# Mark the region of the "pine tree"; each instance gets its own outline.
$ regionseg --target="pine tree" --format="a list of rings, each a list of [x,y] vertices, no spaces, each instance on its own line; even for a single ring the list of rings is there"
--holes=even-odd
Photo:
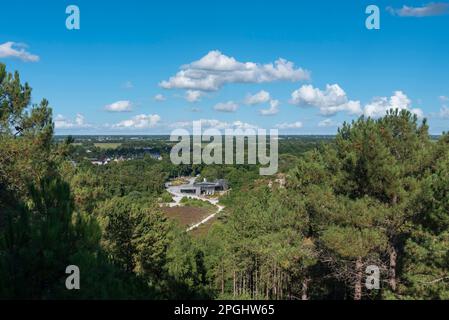
[[[413,221],[416,226],[407,241],[404,249],[405,253],[403,271],[404,283],[401,287],[401,292],[406,298],[429,299],[449,299],[449,293],[449,199],[449,148],[446,148],[446,154],[436,158],[435,170],[425,179],[419,196],[416,200],[415,205],[418,209],[418,213]],[[445,140],[444,136],[441,141]]]

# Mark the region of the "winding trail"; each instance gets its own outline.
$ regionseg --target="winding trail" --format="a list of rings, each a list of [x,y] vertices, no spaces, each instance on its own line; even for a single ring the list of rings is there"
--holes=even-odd
[[[218,205],[217,203],[216,207],[218,208],[216,212],[208,216],[204,219],[198,223],[190,227],[186,230],[187,232],[192,231],[192,230],[197,228],[203,224],[204,224],[208,221],[213,218],[220,212],[224,209],[224,206]]]
[[[166,185],[166,189],[173,197],[173,202],[169,203],[169,207],[179,206],[181,200],[184,197],[196,199],[203,201],[208,202],[215,206],[218,209],[214,213],[208,216],[199,222],[189,227],[186,231],[188,232],[193,230],[204,224],[213,218],[225,208],[224,206],[218,204],[218,198],[207,198],[194,195],[190,195],[182,194],[179,186],[171,186],[168,182]],[[188,178],[189,184],[193,184],[196,178]]]

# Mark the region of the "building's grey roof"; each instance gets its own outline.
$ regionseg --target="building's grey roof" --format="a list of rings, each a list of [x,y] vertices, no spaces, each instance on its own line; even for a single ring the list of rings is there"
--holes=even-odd
[[[227,181],[224,179],[220,179],[213,182],[194,182],[193,184],[183,185],[179,186],[179,188],[183,189],[203,187],[210,187],[225,186],[227,185]]]
[[[200,182],[198,183],[194,183],[195,186],[211,186],[211,187],[219,185],[217,183],[207,182]]]
[[[194,185],[201,186],[206,186],[204,187],[211,186],[209,187],[218,186],[222,186],[228,183],[223,179],[219,179],[214,182],[195,182]]]

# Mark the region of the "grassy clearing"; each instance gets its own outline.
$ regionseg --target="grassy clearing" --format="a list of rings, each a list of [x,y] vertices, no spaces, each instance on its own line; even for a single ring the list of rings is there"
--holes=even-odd
[[[178,178],[176,179],[175,179],[171,181],[170,182],[172,186],[178,186],[186,184],[187,184],[190,182],[186,179],[182,178]]]
[[[99,148],[102,149],[116,149],[121,146],[121,143],[94,143],[94,146]]]
[[[216,207],[212,204],[206,201],[204,201],[197,199],[185,197],[181,199],[180,203],[182,206],[189,207],[194,207],[203,208],[207,210],[211,213],[213,213],[216,209]]]
[[[181,226],[186,227],[194,224],[199,222],[204,219],[210,214],[208,210],[204,208],[192,207],[173,207],[171,208],[167,207],[161,208],[165,214],[168,218],[173,219],[178,222]]]
[[[207,221],[207,222],[192,230],[191,233],[193,237],[202,237],[206,235],[209,231],[212,225],[217,221],[217,217],[215,215],[215,217]]]

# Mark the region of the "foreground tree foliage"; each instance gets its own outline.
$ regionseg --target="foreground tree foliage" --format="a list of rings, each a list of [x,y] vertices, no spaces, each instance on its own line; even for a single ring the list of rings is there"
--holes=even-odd
[[[307,225],[303,204],[288,196],[284,189],[271,192],[266,186],[259,188],[249,195],[242,195],[232,201],[240,207],[234,207],[229,211],[224,226],[219,225],[209,233],[205,241],[207,262],[215,264],[209,268],[209,274],[220,287],[222,297],[266,299],[285,299],[292,298],[296,286],[301,287],[301,280],[308,281],[304,277],[308,268],[315,260],[313,244],[304,235],[304,229]]]
[[[207,298],[250,299],[449,299],[449,135],[445,134],[435,141],[429,136],[427,123],[407,111],[390,110],[382,119],[361,118],[340,128],[335,138],[319,146],[315,138],[298,142],[290,138],[281,146],[280,174],[273,177],[259,177],[255,166],[186,165],[175,166],[168,162],[145,158],[97,167],[82,160],[79,146],[75,147],[71,138],[56,143],[53,138],[52,112],[47,100],[31,106],[31,87],[21,83],[19,75],[7,73],[4,65],[0,64],[0,298],[33,299],[184,299]],[[210,180],[225,177],[233,189],[219,201],[226,206],[205,236],[194,237],[165,217],[158,204],[168,198],[163,186],[169,177],[198,174]],[[67,290],[65,269],[70,265],[77,265],[81,271],[81,290]],[[376,266],[380,272],[380,290],[368,290],[365,284],[367,266]],[[159,150],[166,151],[170,146],[158,141]],[[132,154],[134,144],[123,148]]]
[[[334,142],[305,153],[288,173],[285,187],[255,187],[257,183],[242,191],[241,197],[234,195],[225,202],[229,208],[221,223],[214,228],[205,241],[206,261],[210,261],[209,272],[220,296],[227,297],[313,299],[373,299],[377,298],[400,299],[446,299],[449,293],[448,262],[448,180],[448,135],[443,135],[437,143],[431,141],[426,121],[419,123],[416,116],[407,111],[390,110],[384,118],[376,120],[363,118],[341,127]],[[380,290],[368,290],[365,285],[367,266],[377,266],[381,274]]]
[[[404,283],[400,286],[407,298],[430,299],[449,299],[449,193],[449,153],[446,151],[436,162],[432,170],[423,182],[422,190],[415,204],[417,213],[413,220],[416,226],[405,241],[405,253],[403,270]],[[447,135],[439,141],[438,149],[444,144],[443,149],[447,150]]]
[[[82,299],[138,298],[142,299],[206,297],[206,290],[190,287],[182,273],[172,269],[172,260],[167,253],[183,243],[179,243],[178,236],[182,236],[170,222],[166,221],[154,204],[162,191],[166,173],[156,167],[150,168],[144,163],[136,163],[131,168],[127,165],[119,165],[112,168],[112,174],[90,172],[84,166],[74,167],[66,156],[70,153],[70,139],[59,145],[52,143],[53,129],[51,111],[46,100],[35,106],[30,107],[31,89],[27,84],[22,85],[18,74],[12,75],[7,73],[4,65],[0,63],[0,298],[39,299],[69,298]],[[77,265],[81,271],[82,290],[68,291],[65,286],[65,268],[70,265]],[[172,291],[179,284],[185,288],[181,293]],[[201,266],[201,254],[195,262]],[[138,177],[141,182],[137,185]]]

